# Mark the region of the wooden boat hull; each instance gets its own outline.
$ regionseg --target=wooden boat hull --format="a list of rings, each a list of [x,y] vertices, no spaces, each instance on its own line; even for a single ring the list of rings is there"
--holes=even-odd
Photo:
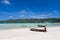
[[[44,29],[37,29],[31,28],[31,31],[35,31],[42,32],[46,32],[46,29],[42,30]]]

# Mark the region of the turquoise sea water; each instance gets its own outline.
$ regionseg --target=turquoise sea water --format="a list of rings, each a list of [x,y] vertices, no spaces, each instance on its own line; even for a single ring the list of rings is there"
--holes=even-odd
[[[18,28],[24,28],[33,27],[37,27],[37,25],[47,25],[47,27],[53,27],[60,26],[60,23],[2,23],[4,24],[0,24],[0,29],[7,29]]]

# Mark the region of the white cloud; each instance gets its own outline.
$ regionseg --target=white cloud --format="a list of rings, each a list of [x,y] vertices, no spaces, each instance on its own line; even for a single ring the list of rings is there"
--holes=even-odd
[[[60,14],[59,14],[60,13],[59,11],[52,11],[52,12],[49,12],[47,11],[46,13],[44,10],[43,12],[33,12],[32,10],[26,10],[26,9],[22,10],[18,12],[14,12],[13,14],[15,13],[16,17],[15,16],[10,16],[12,13],[8,13],[8,12],[0,12],[0,14],[7,15],[9,16],[9,19],[15,19],[17,17],[17,18],[54,18],[54,17],[60,17]],[[59,14],[59,15],[58,14]],[[18,16],[18,17],[17,17]]]
[[[48,14],[50,13],[46,14],[39,15],[42,16],[51,16],[53,14]]]
[[[35,15],[31,15],[31,18],[48,18],[52,16],[52,14],[47,13],[49,14],[45,14]]]
[[[29,16],[34,15],[34,11],[33,13],[30,9],[26,9],[22,10],[18,12],[20,15],[20,17],[26,18],[24,17],[31,17]]]
[[[46,16],[35,15],[30,17],[33,18],[49,18],[45,15]]]
[[[10,5],[11,4],[9,0],[4,0],[0,2],[7,5]]]
[[[22,10],[18,13],[22,14],[26,14],[28,12],[26,10]]]
[[[51,18],[57,15],[58,11],[54,11],[50,12],[50,11],[38,12],[33,12],[32,10],[28,9],[23,9],[25,10],[21,10],[20,13],[19,11],[20,17],[25,18]]]
[[[25,17],[25,15],[20,15],[20,17]]]
[[[14,17],[13,16],[9,16],[9,19],[13,19]]]
[[[18,12],[21,14],[33,14],[35,13],[30,10],[31,9],[26,8],[28,9],[24,9]]]
[[[58,13],[58,11],[53,11],[54,13]]]

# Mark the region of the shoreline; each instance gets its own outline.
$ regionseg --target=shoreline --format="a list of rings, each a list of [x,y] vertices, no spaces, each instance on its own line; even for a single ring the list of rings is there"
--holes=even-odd
[[[9,30],[20,29],[24,29],[33,28],[37,28],[35,27],[23,27],[25,28],[21,27],[17,27],[19,28],[8,28],[0,29],[1,30]],[[52,26],[50,27],[51,26],[45,28],[52,28],[59,27],[60,29],[60,26]]]

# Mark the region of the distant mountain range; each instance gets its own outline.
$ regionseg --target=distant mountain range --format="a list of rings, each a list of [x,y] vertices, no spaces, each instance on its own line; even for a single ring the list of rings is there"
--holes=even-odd
[[[60,23],[60,18],[42,18],[40,19],[12,19],[0,21],[0,23],[48,23],[46,22],[51,23]]]

